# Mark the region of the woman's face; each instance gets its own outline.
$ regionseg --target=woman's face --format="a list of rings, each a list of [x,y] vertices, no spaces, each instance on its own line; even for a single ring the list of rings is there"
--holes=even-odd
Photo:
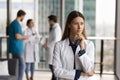
[[[34,21],[32,21],[34,20],[30,21],[29,26],[30,28],[34,27]]]
[[[84,29],[84,19],[80,17],[77,17],[73,19],[69,27],[70,29],[70,33],[72,33],[74,35],[79,35],[77,34],[81,35]]]

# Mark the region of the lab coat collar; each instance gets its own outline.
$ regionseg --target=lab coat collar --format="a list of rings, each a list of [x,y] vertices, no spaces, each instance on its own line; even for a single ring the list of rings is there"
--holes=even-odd
[[[52,27],[53,29],[57,27],[58,26],[60,25],[57,23],[55,23]]]
[[[67,41],[65,42],[67,46],[70,46],[69,38],[64,39]],[[77,46],[76,52],[78,52],[80,49],[81,51],[80,47],[81,46]],[[87,41],[89,40],[86,40],[84,41],[85,45],[85,49],[87,45]]]
[[[34,30],[34,28],[30,29],[32,28],[27,27],[27,30]]]
[[[76,46],[76,48],[79,44],[79,42],[77,40],[74,45],[70,39],[69,37],[69,46]]]

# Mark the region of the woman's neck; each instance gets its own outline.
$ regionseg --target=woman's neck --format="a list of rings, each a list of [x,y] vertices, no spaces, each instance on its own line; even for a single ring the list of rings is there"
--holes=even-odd
[[[32,29],[32,27],[27,27],[30,29]]]
[[[69,39],[70,37],[71,42],[74,44],[76,42],[75,35],[71,34],[70,33]]]

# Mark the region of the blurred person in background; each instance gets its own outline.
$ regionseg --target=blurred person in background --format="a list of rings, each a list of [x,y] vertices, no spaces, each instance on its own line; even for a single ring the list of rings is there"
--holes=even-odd
[[[28,37],[30,38],[24,41],[24,46],[25,50],[24,48],[25,62],[26,66],[25,70],[26,78],[28,80],[34,80],[34,75],[35,65],[35,61],[36,61],[38,56],[39,56],[37,51],[38,51],[37,45],[40,41],[40,39],[39,35],[34,27],[35,26],[34,23],[33,19],[28,19],[26,24],[27,26],[27,27],[24,32],[25,37],[26,36],[30,36]],[[30,69],[31,74],[30,78],[29,76],[29,71]]]
[[[22,22],[26,14],[23,10],[19,10],[17,13],[17,16],[15,20],[11,22],[11,23],[8,30],[9,37],[8,42],[9,46],[7,47],[9,48],[8,51],[10,53],[11,53],[14,59],[18,59],[19,63],[19,71],[18,80],[23,80],[23,75],[25,66],[24,57],[23,51],[24,53],[23,46],[23,40],[25,40],[29,38],[28,36],[24,36],[22,30],[22,28],[20,22]]]
[[[53,60],[53,54],[54,46],[56,43],[57,42],[61,40],[62,34],[61,28],[59,24],[57,22],[57,16],[53,15],[49,15],[51,16],[48,16],[49,26],[50,24],[49,33],[49,38],[47,39],[47,43],[42,46],[45,48],[46,48],[46,58],[49,65],[49,67],[52,73],[52,79],[50,80],[56,80],[55,73],[54,75],[52,62]]]

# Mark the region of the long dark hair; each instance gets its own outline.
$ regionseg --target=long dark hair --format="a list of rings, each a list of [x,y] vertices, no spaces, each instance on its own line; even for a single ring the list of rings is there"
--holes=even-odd
[[[74,18],[79,17],[83,18],[84,22],[85,20],[85,19],[83,15],[81,15],[83,14],[78,11],[72,11],[68,16],[66,21],[65,28],[62,38],[62,40],[64,40],[70,36],[70,30],[69,26]],[[86,40],[87,38],[85,28],[84,29],[82,33]]]

